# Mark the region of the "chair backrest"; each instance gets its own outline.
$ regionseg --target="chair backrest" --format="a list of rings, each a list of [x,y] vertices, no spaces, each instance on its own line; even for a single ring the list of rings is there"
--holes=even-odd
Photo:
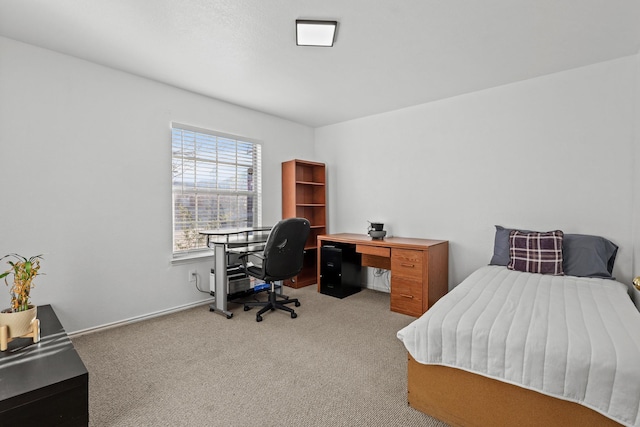
[[[302,269],[303,265],[304,247],[310,232],[310,224],[308,220],[304,218],[290,218],[279,221],[272,229],[268,237],[263,254],[264,258],[262,268],[264,275],[264,280],[270,281],[285,280],[297,275]]]

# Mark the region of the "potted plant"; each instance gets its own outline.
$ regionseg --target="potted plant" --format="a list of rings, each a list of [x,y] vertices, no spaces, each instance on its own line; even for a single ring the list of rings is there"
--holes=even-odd
[[[0,312],[0,328],[8,327],[8,338],[24,336],[33,331],[32,324],[36,318],[37,314],[37,310],[36,306],[30,304],[30,291],[34,287],[33,280],[39,273],[42,255],[38,255],[27,258],[17,254],[8,254],[0,259],[13,258],[7,262],[11,267],[10,269],[0,275],[0,279],[4,278],[7,286],[11,286],[10,290],[11,300],[11,307]],[[13,275],[13,282],[11,285],[7,280],[8,275]]]

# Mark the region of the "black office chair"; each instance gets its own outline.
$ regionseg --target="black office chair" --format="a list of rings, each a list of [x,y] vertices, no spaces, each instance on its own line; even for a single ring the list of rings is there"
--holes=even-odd
[[[262,266],[247,266],[247,259],[248,255],[242,256],[242,269],[249,275],[271,284],[268,293],[268,301],[262,302],[248,302],[244,304],[244,310],[246,311],[255,306],[263,307],[256,315],[256,322],[262,321],[262,315],[269,310],[279,309],[289,312],[292,318],[298,317],[293,309],[284,305],[294,303],[297,308],[301,303],[296,299],[285,297],[285,299],[277,299],[274,282],[291,278],[297,275],[302,269],[303,265],[304,247],[310,231],[310,224],[308,220],[303,218],[288,218],[280,221],[273,227],[267,239],[263,253],[257,256],[262,259]]]

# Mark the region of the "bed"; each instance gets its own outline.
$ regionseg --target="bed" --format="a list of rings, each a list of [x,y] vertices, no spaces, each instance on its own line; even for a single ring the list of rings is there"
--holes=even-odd
[[[599,257],[603,260],[602,273],[585,277],[566,274],[578,272],[568,263],[578,252],[565,251],[559,250],[565,270],[555,274],[520,271],[502,263],[481,267],[439,301],[422,316],[397,333],[408,351],[408,401],[411,406],[453,425],[469,426],[526,425],[599,426],[620,425],[640,427],[640,314],[629,298],[627,286],[612,279],[610,254]],[[586,266],[593,269],[593,259]],[[581,260],[588,256],[580,252]]]

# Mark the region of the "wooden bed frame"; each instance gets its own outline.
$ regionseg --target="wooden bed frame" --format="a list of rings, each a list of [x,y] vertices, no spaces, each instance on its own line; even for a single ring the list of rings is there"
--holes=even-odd
[[[453,426],[569,426],[618,427],[622,425],[597,412],[579,404],[555,398],[527,389],[462,370],[444,366],[419,364],[408,354],[408,402],[411,407],[443,421]]]

